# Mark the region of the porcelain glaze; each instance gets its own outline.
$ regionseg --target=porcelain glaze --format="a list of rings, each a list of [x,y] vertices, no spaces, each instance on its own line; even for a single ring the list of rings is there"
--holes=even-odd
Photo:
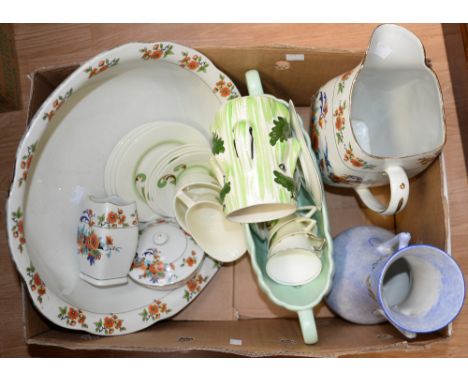
[[[132,129],[154,121],[173,121],[192,126],[209,139],[208,127],[220,105],[239,94],[229,78],[216,68],[211,61],[195,50],[169,42],[152,43],[130,43],[101,53],[81,66],[59,85],[39,108],[18,148],[14,177],[7,204],[7,224],[10,250],[19,272],[29,286],[28,290],[38,311],[55,324],[69,329],[84,330],[97,335],[120,335],[143,329],[180,311],[198,295],[217,272],[219,266],[209,258],[205,258],[197,274],[183,285],[172,291],[161,291],[149,289],[130,280],[126,285],[109,288],[95,288],[80,279],[76,243],[77,216],[82,212],[81,201],[87,194],[104,195],[104,171],[106,161],[115,145]],[[27,180],[24,173],[27,168]]]
[[[332,288],[326,299],[327,304],[338,315],[352,322],[360,324],[375,324],[388,320],[401,332],[409,338],[414,338],[417,333],[432,332],[443,328],[455,319],[463,305],[465,290],[463,275],[458,265],[448,254],[437,248],[426,245],[408,245],[411,236],[406,233],[395,234],[381,228],[371,226],[353,227],[335,237],[333,256],[336,269]]]
[[[441,151],[445,140],[445,127],[442,97],[438,81],[434,73],[426,66],[423,46],[418,38],[404,28],[394,25],[381,25],[374,31],[365,57],[362,63],[355,68],[331,80],[320,88],[313,102],[311,128],[312,146],[317,156],[324,182],[333,186],[354,188],[364,203],[371,209],[384,215],[390,215],[402,210],[407,203],[409,188],[408,177],[413,177],[428,167]],[[390,184],[391,196],[387,206],[382,205],[369,191],[370,187]]]
[[[294,212],[296,204],[295,197],[294,173],[301,148],[299,142],[292,134],[291,118],[287,104],[271,96],[263,95],[261,89],[259,94],[255,94],[230,101],[219,110],[211,127],[212,139],[213,162],[222,190],[220,196],[223,203],[225,214],[230,220],[240,223],[262,222],[287,216]],[[258,72],[250,70],[246,76],[251,87],[254,82],[261,88]],[[249,75],[253,73],[257,76]]]

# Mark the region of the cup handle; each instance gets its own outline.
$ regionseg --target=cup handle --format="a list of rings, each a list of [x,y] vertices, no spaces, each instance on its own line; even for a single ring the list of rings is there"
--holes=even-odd
[[[318,337],[317,330],[313,313],[313,309],[302,310],[297,312],[302,333],[304,342],[306,344],[313,344],[318,342]]]
[[[188,209],[192,207],[195,203],[195,201],[190,198],[183,190],[178,190],[180,191],[176,194],[176,198],[183,202]]]
[[[384,206],[371,192],[368,187],[359,187],[355,189],[360,198],[365,205],[372,210],[382,215],[392,215],[402,210],[407,205],[409,190],[409,182],[405,170],[398,166],[394,166],[392,167],[388,167],[385,171],[389,177],[390,185],[390,194],[391,192],[390,200],[387,206]]]
[[[300,216],[307,218],[312,218],[312,217],[317,211],[317,207],[312,205],[308,206],[301,206],[297,207],[296,212],[300,212],[305,211],[307,212],[302,215]]]
[[[257,70],[250,70],[245,73],[245,77],[246,79],[248,92],[250,96],[252,96],[263,95],[264,93],[259,74]]]

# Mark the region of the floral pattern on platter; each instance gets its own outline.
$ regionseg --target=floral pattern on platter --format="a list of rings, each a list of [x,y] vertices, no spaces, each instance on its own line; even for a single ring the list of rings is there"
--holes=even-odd
[[[46,293],[46,287],[44,283],[37,272],[36,272],[35,268],[31,262],[29,266],[29,267],[26,268],[27,275],[29,279],[28,283],[31,290],[31,291],[36,293],[37,295],[37,301],[40,303],[44,302],[43,301],[43,297]]]
[[[42,119],[45,120],[50,121],[63,104],[69,99],[73,92],[73,88],[70,88],[63,96],[61,95],[56,99],[54,101],[52,105],[52,109],[48,112],[44,112]]]
[[[337,129],[336,135],[338,142],[339,143],[343,143],[343,131],[345,127],[345,121],[344,112],[346,108],[346,101],[340,101],[338,108],[335,110],[333,115],[335,118],[335,125],[336,131]]]
[[[78,254],[86,256],[91,266],[97,261],[99,261],[104,253],[109,259],[112,255],[120,252],[121,248],[114,245],[113,237],[109,235],[104,238],[96,234],[93,229],[83,224],[79,225],[77,238]]]
[[[184,68],[186,68],[192,71],[201,72],[206,73],[209,65],[209,63],[203,59],[203,57],[196,54],[195,54],[191,56],[186,50],[185,52],[182,52],[183,59],[179,60],[179,65]]]
[[[368,169],[374,169],[376,165],[370,164],[364,160],[355,156],[356,155],[353,153],[353,149],[350,142],[348,145],[344,145],[345,150],[345,154],[343,158],[345,162],[350,162],[354,167]]]
[[[216,94],[217,92],[220,96],[229,100],[239,97],[239,95],[232,82],[226,82],[225,80],[225,76],[221,74],[219,76],[219,81],[217,81],[215,86],[212,91]]]
[[[23,248],[26,243],[26,241],[24,233],[24,222],[23,213],[20,207],[18,207],[18,209],[12,213],[11,220],[12,218],[13,225],[11,229],[14,238],[18,240],[18,247],[17,247],[20,252],[23,252]]]
[[[67,326],[75,327],[78,323],[81,328],[88,328],[86,321],[86,315],[82,311],[82,310],[71,307],[63,306],[65,307],[59,307],[59,313],[56,317],[62,321],[65,321]]]
[[[206,282],[207,278],[208,277],[204,277],[200,274],[197,274],[196,276],[189,280],[186,284],[186,288],[184,292],[183,298],[187,301],[189,301],[200,292],[202,284]]]
[[[98,321],[94,323],[95,327],[95,332],[107,335],[110,335],[117,331],[121,332],[127,330],[123,325],[123,320],[119,318],[116,314],[111,314],[113,315],[106,316]]]
[[[147,279],[152,283],[156,284],[162,279],[166,279],[169,275],[168,282],[171,282],[175,279],[177,279],[177,274],[172,273],[176,268],[173,263],[166,263],[162,260],[160,251],[156,248],[150,248],[145,251],[142,256],[136,256],[131,266],[131,270],[135,269],[139,269],[143,272],[137,277],[140,279]]]
[[[169,44],[157,43],[159,44],[154,44],[152,48],[150,49],[149,49],[145,47],[139,50],[142,54],[141,58],[145,60],[151,60],[149,59],[157,60],[161,58],[166,58],[166,57],[174,54],[173,51],[173,45]]]
[[[44,316],[53,323],[69,330],[81,330],[98,335],[117,335],[140,330],[168,317],[164,315],[155,320],[143,321],[138,313],[142,311],[143,307],[151,305],[154,298],[150,297],[139,307],[122,312],[116,312],[122,323],[117,322],[111,329],[109,319],[107,332],[103,329],[95,330],[95,322],[102,321],[99,327],[104,328],[104,316],[116,321],[112,313],[97,313],[84,309],[78,313],[86,316],[84,327],[77,320],[75,325],[67,321],[70,305],[63,297],[60,292],[47,285],[46,293],[42,297],[42,303],[37,300],[37,284],[34,289],[29,287],[28,267],[30,269],[30,256],[23,228],[25,216],[28,212],[25,205],[30,179],[33,174],[31,170],[38,156],[39,146],[36,146],[27,180],[20,181],[24,173],[20,170],[23,157],[28,151],[28,147],[48,137],[47,128],[57,112],[69,98],[84,87],[89,85],[88,73],[83,72],[88,67],[99,67],[99,63],[103,58],[102,54],[89,60],[64,80],[51,97],[47,98],[30,124],[29,133],[24,136],[19,146],[19,154],[16,159],[16,172],[10,190],[6,211],[9,227],[8,232],[11,254],[16,264],[19,273],[24,280],[29,294],[35,307],[39,309]],[[119,70],[122,64],[136,60],[142,60],[139,50],[146,46],[150,48],[153,44],[132,43],[112,49],[104,54],[108,57],[120,57],[120,62],[113,70]],[[177,313],[189,304],[183,296],[185,284],[168,292],[161,300],[162,304],[167,304],[171,309],[171,314]],[[199,54],[209,65],[206,72],[197,73],[197,69],[192,71],[208,88],[211,93],[220,76],[220,71],[203,56]],[[208,280],[201,286],[202,290],[207,283],[216,273],[218,267],[211,258],[205,257],[204,261],[199,261],[202,274]],[[197,53],[189,48],[173,43],[173,55],[167,56],[167,62],[179,67],[179,59],[184,51],[188,51],[192,55]],[[214,95],[222,103],[227,102],[227,98],[222,97],[219,92]],[[71,319],[75,316],[77,307],[72,306]],[[125,330],[115,329],[123,326],[125,322]],[[66,307],[65,316],[60,314]],[[225,81],[230,81],[227,75]]]
[[[197,264],[197,260],[196,256],[197,256],[196,252],[193,250],[192,249],[191,255],[187,257],[182,259],[182,261],[180,265],[180,267],[182,267],[186,266],[191,267]]]
[[[345,87],[345,83],[352,73],[352,70],[349,71],[343,74],[339,81],[337,85],[337,92],[338,94],[343,93]]]
[[[148,306],[149,307],[142,309],[144,310],[138,314],[141,316],[142,321],[146,322],[150,320],[155,321],[160,319],[162,315],[166,315],[170,313],[171,309],[168,308],[167,304],[162,302],[159,300],[154,300],[154,302]]]
[[[21,161],[20,168],[22,170],[22,174],[18,181],[18,185],[20,188],[27,179],[27,175],[31,165],[34,152],[35,152],[37,142],[27,147],[27,152],[28,153],[23,156]]]
[[[117,211],[110,211],[106,214],[102,214],[98,215],[91,209],[87,209],[83,211],[80,217],[80,222],[86,224],[90,227],[96,226],[103,228],[123,228],[138,225],[138,219],[136,213],[132,213],[130,216],[130,220],[128,220],[122,209],[118,208]]]
[[[88,74],[88,80],[96,75],[101,73],[106,70],[115,66],[119,63],[120,59],[118,58],[114,58],[111,60],[107,59],[100,60],[97,66],[95,67],[90,66],[83,71]]]

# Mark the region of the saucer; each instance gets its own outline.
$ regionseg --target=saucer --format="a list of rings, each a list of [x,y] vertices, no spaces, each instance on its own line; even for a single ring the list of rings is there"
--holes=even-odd
[[[145,202],[140,196],[135,184],[137,172],[136,168],[142,157],[150,150],[159,144],[174,143],[182,145],[188,143],[197,143],[208,147],[208,143],[204,135],[194,128],[190,126],[176,122],[160,121],[162,122],[153,122],[142,127],[137,134],[129,132],[130,138],[124,136],[125,143],[119,146],[119,155],[118,160],[114,167],[114,172],[110,175],[114,180],[114,186],[112,191],[119,196],[127,200],[135,200],[137,203],[137,208],[140,220],[144,222],[149,221],[157,217],[148,207]]]
[[[148,177],[153,168],[158,164],[161,158],[170,151],[176,147],[182,146],[180,143],[172,142],[162,142],[155,147],[149,150],[140,160],[137,166],[135,178],[135,185],[139,194],[142,199],[146,202],[144,191],[145,184]]]
[[[140,236],[136,255],[129,273],[129,277],[135,281],[148,287],[156,288],[160,288],[179,285],[191,277],[201,264],[204,256],[203,250],[198,246],[194,242],[189,236],[174,223],[166,222],[150,224],[143,230]]]
[[[177,178],[186,170],[194,166],[206,165],[208,171],[210,167],[208,163],[211,156],[211,151],[202,151],[191,152],[184,154],[156,169],[151,174],[149,180],[146,184],[145,191],[147,198],[148,205],[155,211],[161,211],[163,216],[168,217],[175,217],[175,213],[173,207],[173,200],[175,195]]]
[[[209,141],[209,127],[219,107],[239,92],[233,86],[228,93],[212,92],[221,76],[227,81],[232,81],[216,68],[208,58],[193,49],[168,42],[151,43],[131,43],[106,51],[87,61],[61,83],[44,102],[33,117],[17,151],[14,179],[11,185],[6,211],[10,250],[19,273],[26,283],[26,288],[36,309],[50,321],[63,328],[85,331],[97,335],[121,335],[141,330],[159,321],[173,316],[193,301],[217,272],[219,266],[206,256],[199,270],[190,280],[176,289],[168,291],[150,289],[131,280],[125,285],[108,288],[95,288],[79,278],[76,254],[76,220],[82,211],[83,202],[87,195],[105,196],[104,177],[106,162],[118,141],[136,127],[152,121],[172,121],[194,127]],[[26,181],[22,157],[29,155]],[[189,65],[180,65],[195,57],[197,61]],[[162,141],[156,136],[153,145]],[[132,174],[129,184],[135,184]]]

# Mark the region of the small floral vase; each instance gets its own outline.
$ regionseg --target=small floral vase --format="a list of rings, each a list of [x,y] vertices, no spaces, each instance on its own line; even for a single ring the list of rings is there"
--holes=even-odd
[[[411,236],[407,233],[396,234],[381,228],[370,226],[362,226],[352,228],[335,237],[333,257],[335,264],[335,275],[331,290],[326,299],[327,304],[336,314],[349,321],[360,324],[377,324],[387,320],[406,337],[413,338],[419,333],[433,332],[444,328],[454,320],[463,306],[465,291],[463,273],[451,256],[436,247],[421,244],[408,246]]]
[[[89,196],[79,220],[77,238],[77,252],[79,257],[80,277],[89,283],[99,287],[120,285],[127,283],[127,275],[135,255],[138,239],[138,221],[135,203],[128,203],[115,196],[101,199]]]

